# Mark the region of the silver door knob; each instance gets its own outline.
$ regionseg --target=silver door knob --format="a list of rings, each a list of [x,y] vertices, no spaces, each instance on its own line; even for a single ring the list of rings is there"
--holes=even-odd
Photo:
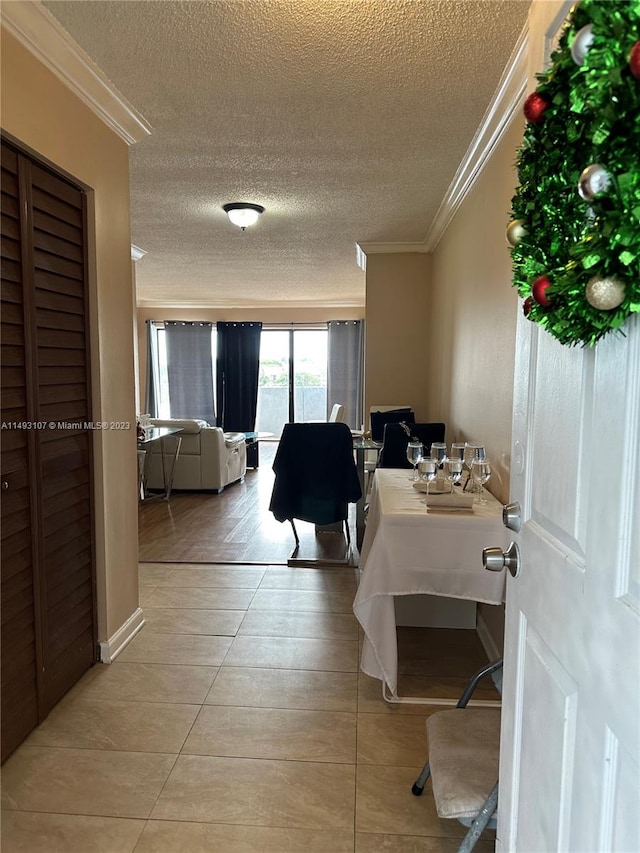
[[[503,525],[507,528],[515,532],[519,532],[521,528],[521,505],[516,501],[503,506],[502,515]]]
[[[3,480],[5,481],[2,481],[2,490],[7,490],[10,488],[9,483],[7,480]]]
[[[491,547],[483,549],[483,565],[486,570],[490,571],[499,572],[506,567],[514,578],[518,576],[521,565],[519,548],[515,542],[511,542],[507,550],[503,552],[500,547]]]

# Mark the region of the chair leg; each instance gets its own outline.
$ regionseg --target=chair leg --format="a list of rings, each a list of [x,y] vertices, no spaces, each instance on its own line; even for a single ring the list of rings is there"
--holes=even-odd
[[[424,766],[419,776],[415,782],[412,787],[412,792],[415,796],[419,796],[422,794],[427,781],[430,775],[430,766],[428,760]]]
[[[351,539],[350,534],[349,523],[348,518],[344,520],[345,535],[348,548],[351,549]]]
[[[352,550],[348,520],[344,520],[344,530],[346,542],[346,554],[344,559],[337,559],[325,560],[318,558],[297,558],[300,543],[293,519],[289,519],[292,527],[296,542],[296,545],[291,555],[288,559],[288,565],[293,566],[347,566],[351,564]],[[336,526],[340,522],[335,522]]]
[[[470,853],[475,846],[478,840],[494,814],[496,810],[498,801],[498,784],[497,782],[484,804],[472,822],[466,835],[458,849],[458,853]]]
[[[295,546],[290,558],[291,559],[297,555],[299,548],[300,543],[296,528],[293,519],[289,519],[291,524],[295,540]]]
[[[348,564],[351,560],[352,554],[352,549],[348,517],[344,521],[344,526],[346,542],[347,545],[346,550],[346,561]]]

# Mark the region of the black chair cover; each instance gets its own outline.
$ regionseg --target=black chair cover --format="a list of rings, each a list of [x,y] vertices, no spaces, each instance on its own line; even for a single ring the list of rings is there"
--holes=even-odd
[[[379,456],[378,467],[395,468],[412,468],[411,464],[407,461],[406,453],[409,437],[399,423],[388,423],[384,429],[383,445]],[[432,442],[443,442],[445,438],[445,423],[408,423],[411,434],[421,441],[425,448],[425,452],[429,453]]]
[[[356,502],[362,494],[354,458],[352,436],[349,427],[343,423],[287,423],[284,428],[273,464],[275,480],[269,508],[278,521],[297,519],[325,526],[348,518],[348,504]]]
[[[415,414],[411,408],[399,408],[394,410],[382,411],[370,411],[371,436],[374,441],[379,442],[383,441],[385,426],[390,423],[397,423],[401,421],[412,423],[415,421]]]

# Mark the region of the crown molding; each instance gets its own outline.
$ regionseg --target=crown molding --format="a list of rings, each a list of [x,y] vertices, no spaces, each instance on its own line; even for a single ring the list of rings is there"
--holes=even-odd
[[[529,31],[527,23],[523,29],[513,51],[488,109],[461,163],[433,221],[425,241],[427,251],[433,252],[453,217],[487,164],[495,148],[509,126],[515,114],[519,109],[528,84],[528,57]]]
[[[527,23],[521,33],[489,106],[477,131],[463,158],[436,214],[424,241],[417,243],[390,243],[356,242],[357,263],[362,269],[366,269],[366,255],[379,253],[433,252],[454,216],[487,164],[495,148],[509,126],[515,114],[519,110],[528,82],[528,55],[529,31]],[[364,254],[364,267],[361,261]]]
[[[424,253],[428,251],[424,242],[365,242],[356,242],[356,262],[360,269],[366,272],[367,262],[367,256],[373,254],[415,253]]]
[[[424,242],[367,242],[365,241],[356,243],[356,247],[366,254],[374,254],[395,252],[396,253],[412,253],[429,251],[427,250]]]
[[[237,309],[242,310],[249,309],[258,311],[264,309],[302,308],[313,309],[365,309],[364,297],[362,300],[326,300],[322,301],[286,300],[242,301],[231,299],[226,300],[222,299],[198,302],[200,301],[187,302],[178,300],[168,300],[138,299],[136,308],[203,309]]]
[[[152,132],[152,128],[106,77],[100,69],[38,0],[22,0],[22,2],[6,2],[2,4],[2,27],[13,36],[33,55],[55,75],[114,132],[130,145],[140,141]]]

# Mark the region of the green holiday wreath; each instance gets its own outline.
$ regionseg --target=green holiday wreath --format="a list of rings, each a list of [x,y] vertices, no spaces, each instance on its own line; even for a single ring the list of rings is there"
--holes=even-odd
[[[513,284],[524,299],[524,315],[547,330],[563,344],[592,346],[611,330],[620,330],[629,316],[640,311],[640,0],[583,0],[567,21],[548,71],[537,76],[540,85],[525,101],[526,130],[517,161],[519,185],[512,200],[512,220],[506,230],[513,261]]]

